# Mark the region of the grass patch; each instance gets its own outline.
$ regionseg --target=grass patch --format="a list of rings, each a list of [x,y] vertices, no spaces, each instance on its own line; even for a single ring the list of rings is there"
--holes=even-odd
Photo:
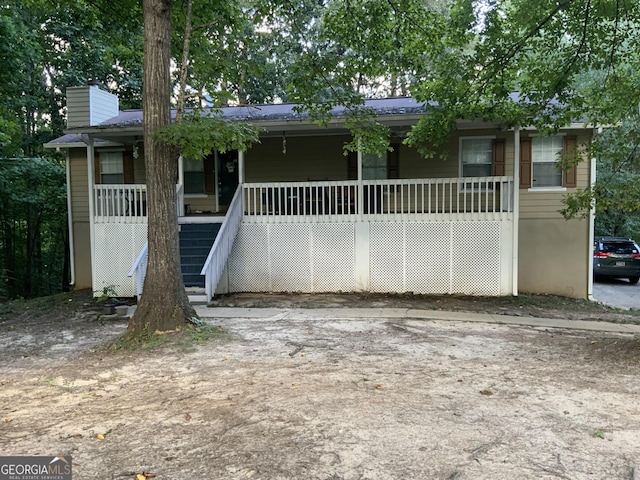
[[[147,327],[139,334],[135,334],[126,333],[109,346],[109,350],[116,352],[124,351],[152,350],[162,347],[175,347],[184,352],[194,351],[198,345],[204,344],[214,339],[224,339],[228,338],[228,334],[220,327],[207,324],[199,319],[192,319],[181,328],[170,332],[150,332]]]

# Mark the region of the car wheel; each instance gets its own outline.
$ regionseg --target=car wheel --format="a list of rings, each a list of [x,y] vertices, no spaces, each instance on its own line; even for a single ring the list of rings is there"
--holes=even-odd
[[[629,282],[632,284],[637,284],[640,279],[640,277],[634,276],[636,277],[629,277]]]

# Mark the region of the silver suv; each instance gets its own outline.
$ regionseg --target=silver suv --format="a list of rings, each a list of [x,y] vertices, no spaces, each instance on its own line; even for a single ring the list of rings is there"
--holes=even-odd
[[[604,277],[615,278],[627,278],[631,284],[636,284],[640,279],[640,248],[632,239],[623,237],[595,237],[594,242],[593,265],[593,270],[594,278]]]

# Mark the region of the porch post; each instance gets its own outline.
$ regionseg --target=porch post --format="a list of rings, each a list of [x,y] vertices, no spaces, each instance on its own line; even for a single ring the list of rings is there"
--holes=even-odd
[[[178,184],[180,185],[184,185],[184,163],[183,156],[179,154],[178,163]]]
[[[520,126],[514,128],[514,167],[513,176],[513,218],[512,241],[512,296],[518,296],[518,266],[519,224],[519,200],[520,178],[519,166],[520,164]]]
[[[587,290],[587,297],[589,300],[593,300],[593,253],[590,249],[587,256],[588,260],[588,270],[587,277],[588,281]],[[589,213],[589,249],[593,248],[595,229],[595,201],[593,201]],[[597,158],[590,158],[590,175],[589,177],[590,187],[593,188],[597,178]],[[594,130],[594,137],[602,133],[603,129],[601,126]]]
[[[95,201],[94,203],[95,195],[95,160],[94,141],[93,137],[89,134],[87,145],[87,167],[88,177],[89,222],[90,244],[91,271],[92,283],[92,287],[95,291],[96,284],[95,267]]]
[[[219,198],[220,200],[220,193],[219,168],[218,151],[215,149],[213,153],[214,157],[214,178],[215,186],[214,190],[215,194],[215,211],[218,212],[220,211]]]
[[[239,184],[241,184],[245,183],[245,153],[243,150],[239,150],[238,153],[238,170]]]
[[[364,213],[363,202],[364,198],[363,189],[363,155],[360,147],[357,152],[357,175],[358,183],[357,187],[358,197],[357,202],[358,206],[357,213],[360,219]]]

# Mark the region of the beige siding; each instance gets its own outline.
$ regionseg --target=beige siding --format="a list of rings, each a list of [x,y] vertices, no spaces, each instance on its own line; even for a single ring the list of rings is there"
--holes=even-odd
[[[96,125],[108,119],[118,115],[118,97],[105,91],[101,90],[97,87],[81,86],[83,87],[71,87],[67,88],[67,128],[82,126]]]
[[[523,219],[529,218],[544,219],[561,219],[563,218],[559,212],[565,206],[562,201],[565,195],[577,190],[573,188],[569,188],[556,191],[542,190],[538,190],[534,189],[520,189],[520,214]],[[578,188],[583,188],[589,185],[590,167],[590,162],[585,156],[585,161],[580,162],[577,166],[577,184]],[[583,144],[588,141],[590,137],[587,132],[573,130],[575,131],[566,131],[567,134],[576,135],[579,148],[584,149]],[[530,135],[532,132],[527,132],[523,136]]]
[[[144,153],[141,148],[138,153],[138,158],[134,158],[134,184],[146,184],[146,174],[144,158]]]
[[[283,138],[266,138],[246,153],[245,182],[306,181],[310,179],[315,180],[343,180],[347,178],[347,158],[343,153],[343,145],[349,141],[349,137],[345,136],[286,137],[286,152],[283,152]]]
[[[524,293],[551,294],[579,298],[586,298],[588,294],[588,257],[590,253],[588,221],[584,220],[566,221],[562,219],[521,219],[519,226],[519,262],[518,266],[519,276],[519,292]]]
[[[89,194],[87,161],[85,148],[69,149],[71,203],[73,223],[74,247],[75,277],[75,289],[92,288],[91,256],[89,214]]]

